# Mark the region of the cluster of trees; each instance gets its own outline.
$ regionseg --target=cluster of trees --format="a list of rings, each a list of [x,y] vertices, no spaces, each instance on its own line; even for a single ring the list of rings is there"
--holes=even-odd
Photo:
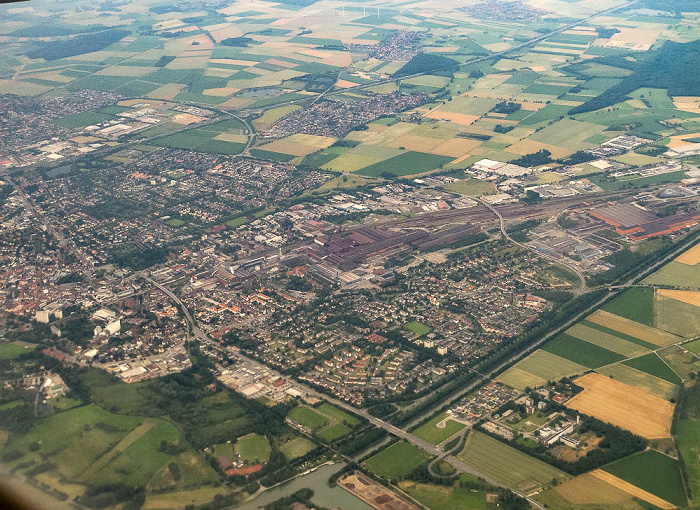
[[[621,82],[585,103],[576,107],[569,111],[569,115],[584,113],[604,108],[623,101],[628,94],[640,88],[646,87],[666,89],[671,96],[691,96],[700,95],[700,70],[696,64],[697,56],[700,51],[700,40],[684,43],[679,43],[668,41],[658,50],[645,60],[632,66],[633,74],[623,78]],[[629,67],[631,63],[627,62],[624,66]]]
[[[101,32],[82,35],[63,41],[53,41],[49,43],[43,43],[37,48],[26,53],[28,57],[34,59],[39,58],[43,58],[47,60],[54,60],[99,51],[131,34],[128,30],[114,28]]]
[[[246,47],[250,44],[256,42],[252,38],[242,36],[236,37],[224,39],[219,43],[225,46],[236,47]]]
[[[508,114],[513,113],[517,111],[521,108],[521,104],[513,102],[506,101],[502,101],[495,106],[492,111],[496,113],[504,114]]]
[[[500,124],[497,124],[494,128],[494,132],[499,133],[507,133],[515,128],[513,127],[515,126],[509,125],[505,126]]]
[[[391,77],[396,78],[422,73],[445,74],[452,75],[455,71],[459,69],[459,62],[453,59],[441,55],[425,53],[419,53],[395,73]]]
[[[511,164],[518,165],[524,167],[533,167],[542,165],[550,163],[553,161],[551,157],[551,152],[545,149],[541,149],[536,152],[525,155],[520,158],[510,161]]]

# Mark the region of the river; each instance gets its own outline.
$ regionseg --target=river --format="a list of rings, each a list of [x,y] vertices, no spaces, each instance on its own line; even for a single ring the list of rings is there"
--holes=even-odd
[[[303,488],[311,488],[314,492],[312,503],[330,509],[340,508],[344,510],[374,510],[370,506],[343,489],[338,487],[329,487],[327,481],[332,474],[345,467],[344,463],[325,465],[312,473],[295,478],[263,493],[253,501],[233,507],[237,510],[255,510],[281,498],[289,495]]]

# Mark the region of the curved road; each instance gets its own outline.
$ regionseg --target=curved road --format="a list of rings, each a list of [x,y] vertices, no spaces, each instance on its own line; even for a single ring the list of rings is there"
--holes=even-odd
[[[551,255],[542,252],[512,239],[507,232],[505,226],[505,221],[501,213],[492,205],[475,197],[474,199],[489,209],[498,217],[500,225],[500,229],[503,236],[512,243],[522,248],[533,252],[558,264],[562,265],[575,272],[580,280],[580,286],[575,291],[575,295],[580,295],[588,291],[585,276],[581,270],[577,267],[569,264]]]

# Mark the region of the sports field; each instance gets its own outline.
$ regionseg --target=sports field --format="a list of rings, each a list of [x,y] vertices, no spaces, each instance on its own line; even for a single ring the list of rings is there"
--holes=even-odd
[[[486,491],[464,488],[418,483],[410,481],[400,483],[400,488],[426,507],[432,510],[483,510],[492,506],[486,503]]]
[[[417,321],[413,321],[404,325],[404,329],[406,329],[418,336],[423,336],[431,332],[431,328]]]
[[[314,410],[305,406],[298,406],[293,408],[289,411],[288,416],[293,419],[312,430],[317,430],[324,426],[328,423],[328,419]]]
[[[297,437],[279,446],[281,451],[288,460],[294,459],[302,456],[314,449],[316,445],[308,439],[304,437]]]
[[[447,413],[445,412],[439,414],[413,431],[415,435],[431,443],[436,445],[441,443],[466,427],[465,424],[449,419]]]
[[[354,427],[360,424],[360,419],[342,410],[337,408],[326,402],[325,402],[315,409],[321,413],[336,420],[341,423],[348,425],[350,427]]]
[[[271,450],[270,444],[265,436],[254,434],[250,434],[238,438],[235,446],[236,452],[240,455],[241,459],[253,462],[265,462],[269,458]]]
[[[33,351],[35,349],[32,347],[27,347],[20,345],[12,343],[4,343],[0,345],[0,360],[13,359],[18,357],[23,354]]]
[[[637,388],[597,373],[591,373],[576,379],[575,383],[585,389],[567,402],[567,406],[574,409],[625,429],[648,439],[669,437],[673,412],[675,404]]]
[[[406,442],[402,441],[394,444],[375,455],[365,462],[366,467],[377,474],[386,478],[393,479],[400,479],[410,473],[416,468],[428,461],[429,457],[423,450]]]
[[[554,479],[561,481],[566,478],[567,474],[553,467],[480,432],[471,431],[468,437],[464,449],[456,456],[471,466],[498,481],[518,489],[526,494],[530,494],[550,485]]]
[[[317,432],[316,436],[325,442],[331,442],[350,433],[352,430],[351,428],[341,423],[336,423],[325,428]]]

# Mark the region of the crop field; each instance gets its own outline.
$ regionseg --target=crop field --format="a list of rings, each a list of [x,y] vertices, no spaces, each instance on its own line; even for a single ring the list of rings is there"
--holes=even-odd
[[[649,326],[653,326],[654,314],[654,289],[650,287],[635,287],[629,289],[601,308],[612,314]]]
[[[613,351],[626,357],[631,357],[641,355],[649,350],[635,343],[623,339],[617,336],[596,329],[580,323],[573,326],[566,331],[567,336],[574,337],[608,350]]]
[[[604,467],[605,471],[654,495],[677,506],[687,506],[680,470],[676,460],[654,450],[648,450],[617,461]],[[658,476],[662,472],[665,476]]]
[[[438,445],[466,427],[466,425],[457,421],[448,418],[447,413],[443,412],[434,417],[430,420],[413,431],[415,435],[433,444]]]
[[[415,469],[429,460],[429,455],[419,448],[408,443],[404,442],[398,442],[383,450],[369,459],[365,463],[365,467],[381,476],[391,479],[400,479],[410,473]]]
[[[448,184],[443,187],[446,190],[458,193],[462,195],[474,196],[478,196],[489,193],[495,192],[496,188],[494,183],[489,181],[483,181],[471,178],[457,181]]]
[[[486,502],[486,492],[458,487],[442,486],[438,485],[418,483],[410,481],[400,483],[399,487],[413,498],[431,510],[482,510],[491,507]]]
[[[32,347],[27,347],[20,345],[12,343],[4,343],[0,345],[0,360],[4,360],[17,358],[23,354],[30,352],[35,349]]]
[[[676,385],[645,372],[636,369],[623,363],[618,363],[598,370],[599,373],[612,378],[623,383],[633,386],[651,394],[667,400],[676,397],[679,387]]]
[[[316,445],[308,439],[303,437],[297,437],[281,445],[280,449],[287,459],[294,459],[302,456],[314,449]]]
[[[687,265],[693,266],[700,263],[700,244],[697,244],[692,247],[681,254],[674,259],[675,262],[681,263]]]
[[[293,408],[289,411],[288,416],[293,419],[312,430],[318,429],[324,426],[328,423],[328,419],[311,408],[304,406],[298,406]]]
[[[268,143],[258,147],[258,150],[263,150],[269,152],[273,152],[286,154],[294,156],[305,156],[319,150],[327,148],[335,142],[334,138],[319,136],[300,134],[296,134],[291,136]]]
[[[700,290],[700,266],[686,264],[674,260],[664,266],[658,271],[645,278],[644,283],[651,285],[681,289],[696,290]]]
[[[612,485],[601,479],[594,476],[590,473],[586,473],[565,482],[551,490],[573,505],[616,505],[617,508],[623,508],[625,504],[631,501],[633,496],[623,490]],[[550,503],[549,507],[554,507]]]
[[[624,362],[624,364],[631,367],[677,385],[683,384],[681,378],[655,353],[650,353],[643,356],[631,359]]]
[[[669,437],[672,417],[675,404],[637,388],[624,383],[596,373],[591,373],[576,379],[576,384],[583,387],[584,391],[578,394],[567,402],[567,406],[606,422],[619,426],[643,437],[652,439],[657,438]]]
[[[398,176],[413,175],[431,171],[439,168],[452,160],[452,158],[438,155],[415,152],[407,152],[361,169],[357,173],[368,176],[379,177],[386,173]]]
[[[255,461],[262,462],[266,461],[270,457],[271,448],[267,438],[263,436],[255,434],[250,434],[239,438],[238,439],[235,446],[236,452],[240,455],[241,459],[253,462]]]
[[[693,291],[681,291],[665,289],[658,289],[655,298],[655,326],[659,328],[673,333],[685,338],[692,337],[698,334],[700,330],[700,293]]]
[[[601,366],[610,364],[625,359],[622,355],[594,344],[566,334],[560,334],[541,348],[543,350],[589,368],[597,368]]]
[[[610,329],[639,339],[658,346],[663,346],[678,342],[680,337],[660,330],[643,325],[607,312],[603,310],[598,310],[586,318],[587,321],[603,326]]]
[[[569,475],[545,463],[515,449],[497,440],[477,431],[471,431],[468,437],[464,448],[457,457],[487,475],[498,481],[506,484],[528,494],[550,485],[554,479],[561,481]]]
[[[502,374],[495,379],[516,389],[522,390],[528,386],[532,387],[540,385],[548,381],[557,381],[566,376],[584,373],[589,368],[541,349],[538,349]]]

